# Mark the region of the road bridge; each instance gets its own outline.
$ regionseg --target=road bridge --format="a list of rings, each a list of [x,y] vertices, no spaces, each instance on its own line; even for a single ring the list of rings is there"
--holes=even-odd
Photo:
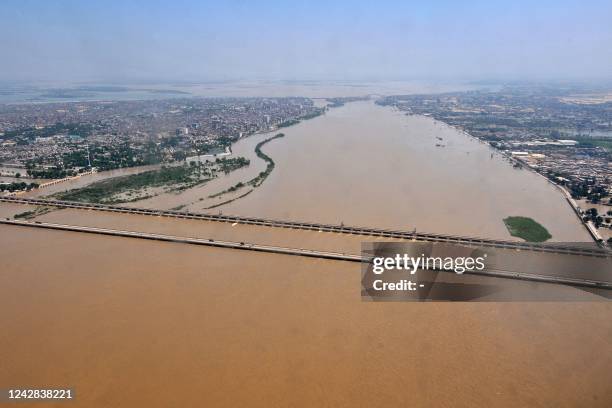
[[[8,225],[95,234],[169,242],[214,247],[298,256],[326,259],[339,261],[360,262],[371,262],[372,257],[360,255],[298,248],[292,248],[241,242],[237,242],[200,238],[176,236],[170,235],[84,226],[68,225],[34,221],[6,220],[0,220],[0,225]],[[481,271],[465,271],[466,274],[516,279],[586,287],[604,289],[612,289],[612,282],[556,276],[523,273],[514,271],[485,269]],[[442,269],[442,272],[454,273],[454,271]]]
[[[124,207],[104,204],[100,204],[33,198],[2,196],[0,201],[20,204],[113,212],[132,214],[168,217],[187,219],[255,225],[281,228],[298,229],[389,238],[417,241],[456,244],[468,246],[490,247],[578,255],[605,257],[612,257],[612,251],[602,247],[584,247],[553,243],[546,244],[500,240],[410,231],[392,230],[375,228],[325,224],[291,221],[285,221],[229,215],[183,212],[179,211]]]

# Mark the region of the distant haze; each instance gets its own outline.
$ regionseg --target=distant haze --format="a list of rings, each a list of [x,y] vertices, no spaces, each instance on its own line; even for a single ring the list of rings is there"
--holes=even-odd
[[[264,79],[359,79],[378,80],[401,79],[609,79],[612,74],[612,1],[490,1],[305,1],[301,2],[247,1],[48,1],[3,0],[0,4],[0,56],[0,81],[29,80],[102,81]]]

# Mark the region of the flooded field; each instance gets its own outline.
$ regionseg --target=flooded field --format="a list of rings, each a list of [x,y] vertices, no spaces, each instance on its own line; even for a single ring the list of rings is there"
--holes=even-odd
[[[452,394],[452,406],[577,406],[608,407],[612,397],[608,379],[612,364],[609,337],[612,327],[610,302],[565,303],[435,304],[361,302],[359,294],[359,272],[349,263],[201,248],[183,245],[3,226],[0,236],[0,318],[4,325],[0,339],[0,383],[34,387],[39,386],[74,387],[76,394],[75,406],[91,407],[176,406],[369,406],[388,405],[438,406],[447,404]]]

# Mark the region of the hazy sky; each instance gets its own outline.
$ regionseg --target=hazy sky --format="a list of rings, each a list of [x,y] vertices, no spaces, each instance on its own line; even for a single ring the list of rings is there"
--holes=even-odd
[[[195,80],[249,78],[286,79],[384,79],[439,78],[455,79],[560,78],[610,78],[612,74],[612,1],[537,1],[377,1],[240,1],[53,1],[1,0],[0,5],[0,79],[91,80],[109,81],[143,79]]]

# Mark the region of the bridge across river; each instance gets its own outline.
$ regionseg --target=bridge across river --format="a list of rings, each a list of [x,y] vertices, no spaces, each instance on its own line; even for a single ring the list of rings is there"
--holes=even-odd
[[[136,231],[119,230],[86,226],[69,225],[35,221],[5,220],[0,220],[0,225],[7,225],[86,233],[152,240],[195,245],[262,252],[277,254],[311,257],[340,261],[359,262],[371,262],[371,256],[298,248],[294,248],[239,242],[169,235]],[[594,288],[612,290],[612,282],[592,279],[575,278],[563,276],[554,276],[495,269],[487,269],[482,271],[466,270],[466,274],[516,279]],[[443,272],[455,273],[451,270],[439,269]]]
[[[578,255],[605,257],[612,257],[612,252],[606,248],[598,247],[592,242],[592,247],[584,247],[553,243],[546,244],[489,239],[410,231],[392,230],[364,227],[312,223],[304,222],[276,220],[217,214],[195,213],[165,210],[125,207],[110,205],[45,199],[2,196],[0,201],[20,204],[42,206],[114,212],[143,215],[169,217],[220,222],[256,225],[271,227],[307,230],[389,238],[428,242],[438,242],[471,246],[490,247]]]

